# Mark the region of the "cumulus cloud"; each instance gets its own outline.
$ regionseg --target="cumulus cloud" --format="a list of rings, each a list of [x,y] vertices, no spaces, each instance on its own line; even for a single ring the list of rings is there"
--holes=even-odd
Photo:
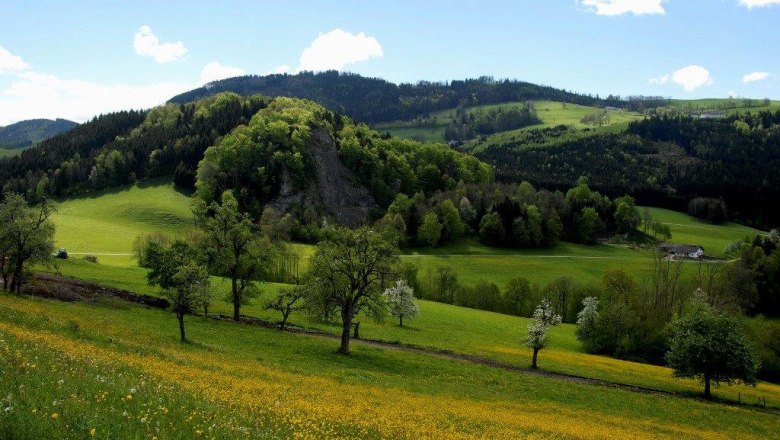
[[[688,92],[692,91],[700,87],[713,84],[714,80],[709,71],[701,66],[695,65],[689,65],[673,72],[650,80],[650,84],[664,85],[670,82],[680,85]]]
[[[311,71],[340,70],[348,65],[374,58],[383,57],[383,49],[379,42],[373,37],[361,32],[355,35],[337,28],[324,34],[320,34],[301,54],[300,59],[299,71],[306,70]]]
[[[200,81],[203,83],[207,83],[218,80],[243,75],[245,74],[245,70],[241,68],[223,65],[218,62],[211,62],[206,65],[201,72],[200,77]]]
[[[598,15],[609,16],[615,16],[630,13],[634,15],[647,15],[656,14],[665,15],[665,10],[662,4],[664,0],[581,0],[581,4],[588,10]]]
[[[172,43],[160,43],[158,37],[154,34],[149,26],[145,25],[140,27],[134,36],[134,48],[136,53],[143,56],[147,56],[152,58],[159,63],[164,63],[179,60],[188,52],[183,42],[179,41]]]
[[[742,81],[747,84],[751,82],[764,80],[772,76],[770,72],[753,72],[743,76]]]
[[[164,103],[170,97],[193,88],[194,84],[174,83],[165,83],[137,86],[118,84],[102,84],[86,81],[62,79],[56,76],[32,71],[26,71],[18,74],[16,80],[0,93],[0,125],[33,118],[65,118],[80,122],[87,120],[98,114],[122,110],[147,108]]]
[[[11,72],[15,72],[22,71],[30,69],[30,65],[23,61],[23,60],[20,56],[14,55],[4,48],[5,47],[0,46],[0,74]]]
[[[780,5],[780,0],[739,0],[740,5],[747,7],[748,9],[759,8],[767,7],[773,5]]]

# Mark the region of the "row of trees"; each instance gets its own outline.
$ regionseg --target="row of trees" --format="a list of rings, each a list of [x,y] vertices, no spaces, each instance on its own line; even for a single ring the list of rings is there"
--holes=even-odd
[[[476,237],[484,244],[501,247],[552,247],[561,240],[590,244],[595,243],[597,239],[615,234],[634,234],[642,221],[632,197],[625,196],[612,200],[589,188],[587,179],[582,178],[568,192],[536,190],[527,181],[517,185],[507,184],[458,185],[454,190],[436,193],[427,199],[421,192],[410,198],[405,194],[399,194],[388,208],[387,213],[378,223],[379,227],[396,231],[405,243],[420,246],[435,246],[455,242],[464,237]]]

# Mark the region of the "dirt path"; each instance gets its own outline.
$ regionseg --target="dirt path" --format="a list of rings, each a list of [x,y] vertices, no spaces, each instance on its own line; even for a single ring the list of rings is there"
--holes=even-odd
[[[432,348],[415,346],[370,339],[352,339],[356,344],[385,349],[395,350],[491,367],[522,374],[561,380],[569,382],[623,390],[636,393],[687,398],[699,398],[688,394],[632,385],[587,377],[556,372],[537,370],[480,356],[453,352]],[[37,283],[26,287],[24,293],[66,301],[92,301],[104,296],[161,309],[168,309],[168,302],[160,298],[108,287],[85,281],[48,273],[39,273],[35,275]],[[340,336],[318,330],[291,326],[284,330],[288,332],[307,335],[330,340],[336,342],[340,341]],[[261,319],[243,316],[239,323],[273,329],[279,328],[276,323]],[[208,317],[220,321],[233,321],[231,316],[215,314]],[[780,410],[762,408],[744,404],[762,410],[780,415]],[[732,401],[722,402],[732,405],[737,403]]]

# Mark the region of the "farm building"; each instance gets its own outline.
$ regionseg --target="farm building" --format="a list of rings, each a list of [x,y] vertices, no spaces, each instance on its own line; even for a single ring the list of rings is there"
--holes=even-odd
[[[703,247],[696,245],[682,245],[678,244],[662,243],[658,248],[671,258],[680,258],[701,259],[704,255],[704,251]]]

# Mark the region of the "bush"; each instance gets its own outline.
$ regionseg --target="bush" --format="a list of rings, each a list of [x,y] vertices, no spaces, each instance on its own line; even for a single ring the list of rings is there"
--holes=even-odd
[[[98,257],[90,254],[91,255],[86,255],[82,258],[86,261],[94,264],[98,264]]]

